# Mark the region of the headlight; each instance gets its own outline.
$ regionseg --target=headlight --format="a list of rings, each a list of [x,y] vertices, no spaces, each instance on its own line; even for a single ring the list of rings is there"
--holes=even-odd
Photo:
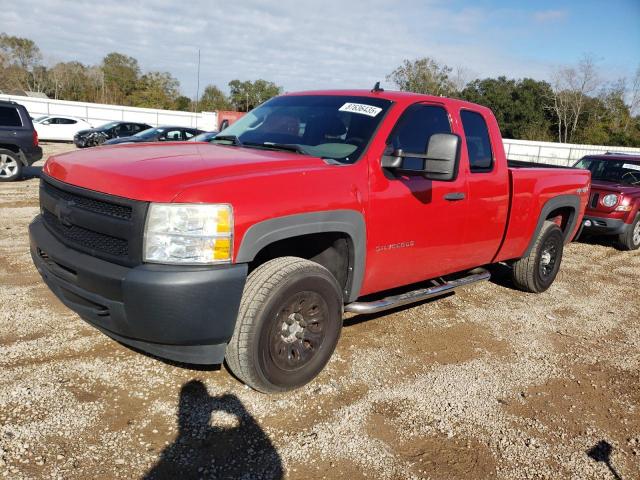
[[[618,201],[618,195],[614,194],[608,194],[604,196],[602,200],[602,204],[607,207],[613,207]]]
[[[230,262],[232,256],[233,234],[233,215],[231,206],[224,204],[165,204],[153,203],[149,205],[144,235],[143,261],[153,263],[176,264],[212,264]]]

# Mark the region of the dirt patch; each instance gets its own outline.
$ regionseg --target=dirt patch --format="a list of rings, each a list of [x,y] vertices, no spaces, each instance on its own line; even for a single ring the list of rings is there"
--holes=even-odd
[[[493,282],[479,284],[448,297],[371,317],[349,317],[333,359],[315,382],[295,392],[265,397],[242,386],[225,370],[181,365],[145,356],[105,338],[62,305],[42,283],[29,258],[28,223],[37,212],[38,180],[0,184],[0,417],[0,478],[133,479],[152,473],[158,478],[200,478],[373,479],[453,479],[614,478],[601,456],[610,446],[609,463],[625,479],[640,478],[640,303],[637,292],[640,264],[639,252],[620,252],[606,242],[568,244],[558,281],[543,295],[530,295],[514,290],[498,268]],[[54,144],[55,152],[75,148],[69,145]],[[53,148],[45,144],[45,158]]]

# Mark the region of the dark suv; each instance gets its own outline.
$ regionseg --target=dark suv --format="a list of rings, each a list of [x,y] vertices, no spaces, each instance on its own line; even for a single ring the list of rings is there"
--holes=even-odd
[[[148,124],[132,122],[113,121],[100,126],[96,128],[82,130],[76,133],[73,140],[75,145],[79,148],[91,147],[101,145],[106,141],[113,138],[128,137],[147,129],[152,128]]]
[[[42,150],[38,143],[38,137],[29,114],[24,106],[11,101],[0,101],[0,181],[5,182],[12,181],[20,178],[23,168],[32,164],[42,158]]]

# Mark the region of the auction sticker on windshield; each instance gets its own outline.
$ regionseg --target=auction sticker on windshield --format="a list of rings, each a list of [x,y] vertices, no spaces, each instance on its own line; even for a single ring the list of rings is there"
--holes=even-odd
[[[632,170],[640,171],[640,164],[633,164],[625,163],[624,165],[623,163],[623,168],[624,168]]]
[[[340,106],[339,111],[356,113],[363,114],[368,116],[373,117],[377,116],[382,110],[381,108],[369,105],[356,103],[345,103],[341,108]]]

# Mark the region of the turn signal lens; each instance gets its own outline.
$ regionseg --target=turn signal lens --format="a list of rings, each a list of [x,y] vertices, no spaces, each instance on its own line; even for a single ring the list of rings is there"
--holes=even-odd
[[[619,205],[619,206],[615,208],[615,211],[627,212],[632,210],[633,207],[630,205]]]

